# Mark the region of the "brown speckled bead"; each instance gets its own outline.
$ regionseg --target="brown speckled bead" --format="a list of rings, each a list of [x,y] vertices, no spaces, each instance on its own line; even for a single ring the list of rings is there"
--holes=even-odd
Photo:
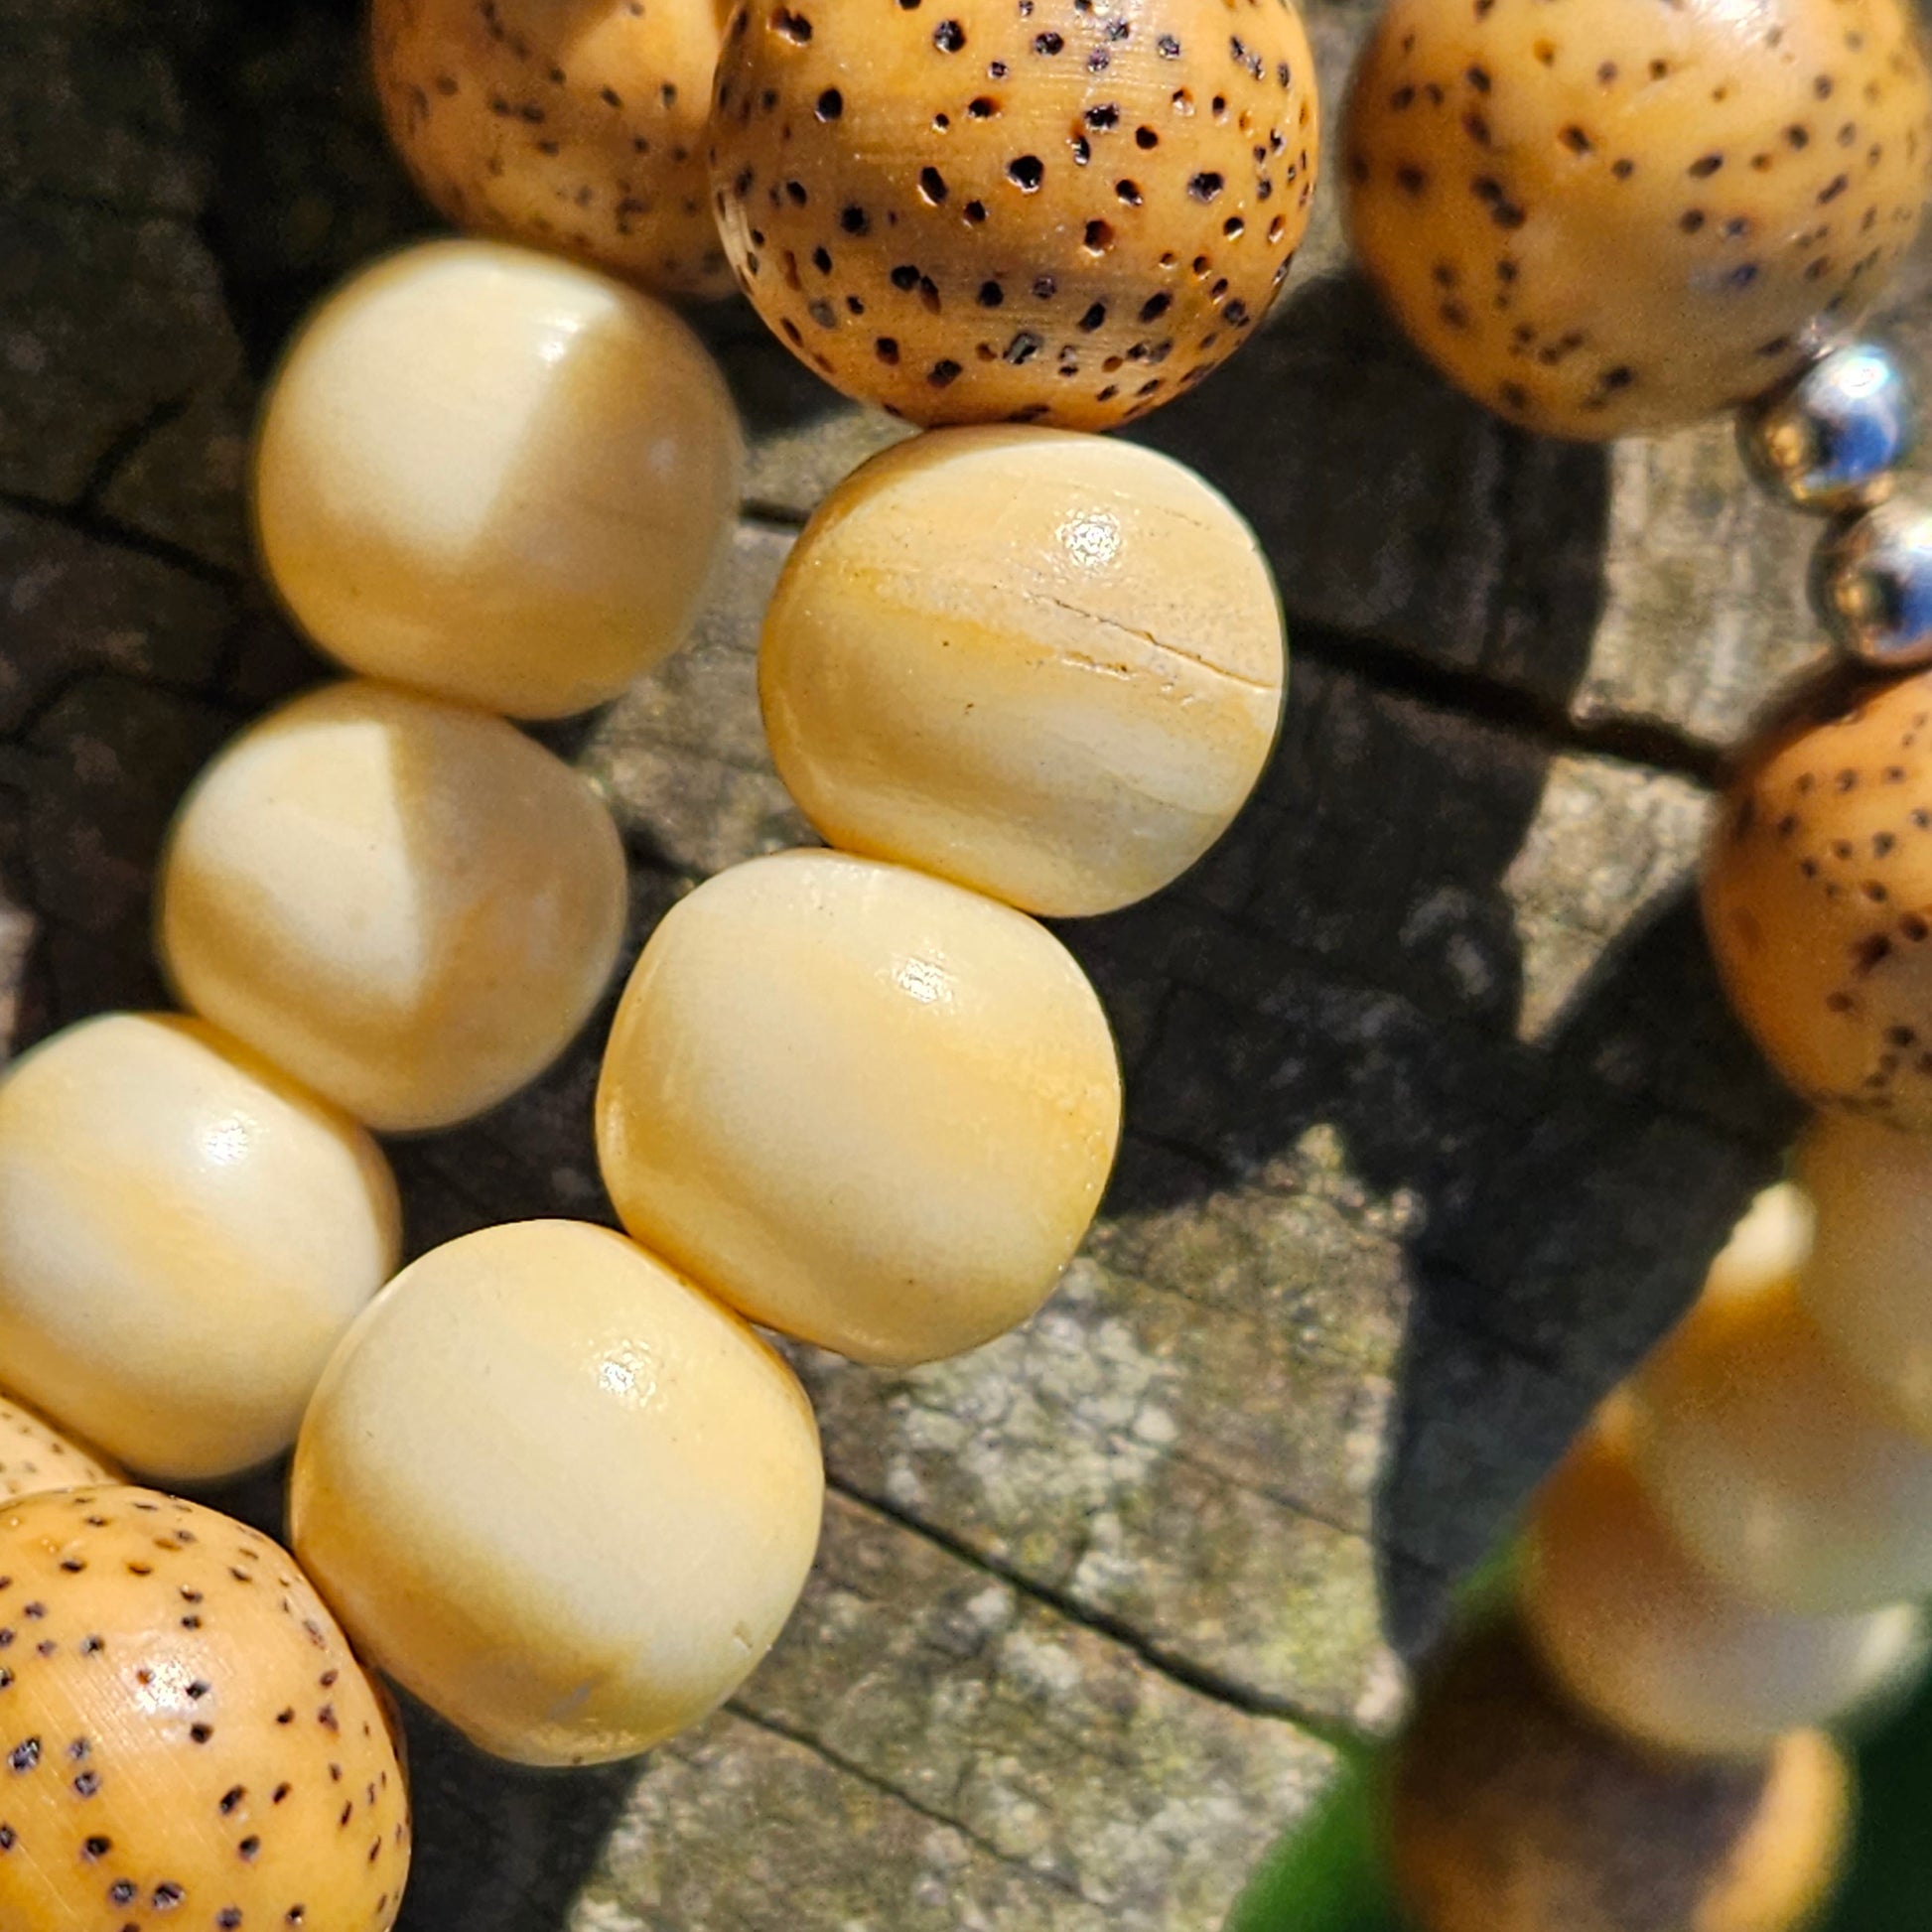
[[[392,138],[425,195],[459,227],[571,255],[656,291],[721,296],[733,286],[711,212],[705,176],[704,133],[720,32],[727,7],[718,0],[373,0],[372,40],[377,87]]]
[[[1145,413],[1193,383],[1240,345],[1274,299],[1307,223],[1318,155],[1318,121],[1310,45],[1291,0],[748,0],[734,16],[720,61],[710,159],[720,229],[742,283],[766,322],[807,363],[848,393],[923,425],[1011,420],[1097,430]]]
[[[285,1552],[246,1526],[204,1507],[143,1489],[103,1485],[26,1496],[0,1509],[0,1921],[11,1932],[388,1932],[400,1909],[411,1854],[408,1796],[385,1706],[322,1601]]]
[[[1851,320],[1868,305],[1919,224],[1932,147],[1927,71],[1905,0],[1392,0],[1356,71],[1344,143],[1348,219],[1357,254],[1419,345],[1453,381],[1515,421],[1548,433],[1591,439],[1674,428],[1757,395],[1801,361],[1818,327]]]
[[[1772,1061],[1798,1090],[1819,1104],[1841,1106],[1916,1132],[1932,1132],[1932,674],[1923,674],[1871,691],[1846,713],[1790,728],[1757,753],[1732,785],[1707,861],[1703,902],[1712,944],[1733,1004]]]

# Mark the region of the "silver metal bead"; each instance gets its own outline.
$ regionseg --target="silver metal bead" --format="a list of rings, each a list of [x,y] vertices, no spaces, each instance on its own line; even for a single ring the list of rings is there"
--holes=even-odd
[[[1890,474],[1915,442],[1916,412],[1909,379],[1890,350],[1876,343],[1853,343],[1831,349],[1772,392],[1738,413],[1739,441],[1747,464],[1762,483],[1802,508],[1831,512],[1878,500],[1888,489]]]
[[[1843,519],[1822,539],[1814,560],[1812,585],[1815,607],[1843,649],[1872,666],[1901,669],[1932,661],[1932,505],[1915,496],[1898,497]]]

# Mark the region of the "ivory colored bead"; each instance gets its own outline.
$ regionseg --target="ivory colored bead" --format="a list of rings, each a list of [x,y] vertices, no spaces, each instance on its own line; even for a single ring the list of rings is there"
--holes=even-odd
[[[115,1932],[177,1926],[186,1932],[388,1932],[401,1907],[411,1851],[408,1793],[384,1702],[314,1590],[282,1550],[250,1528],[207,1508],[145,1490],[104,1485],[23,1498],[0,1508],[0,1574],[9,1578],[5,1680],[4,1856],[0,1856],[0,1923],[13,1932]]]
[[[927,6],[853,6],[846,0],[751,0],[735,14],[720,55],[709,163],[720,231],[743,288],[769,327],[808,364],[845,392],[919,424],[1043,420],[1070,429],[1102,429],[1145,414],[1213,370],[1248,339],[1275,299],[1308,224],[1321,151],[1314,66],[1303,20],[1291,0],[1258,0],[1235,11],[1219,0],[932,0]]]
[[[1803,1615],[1758,1604],[1734,1592],[1691,1557],[1645,1488],[1632,1452],[1628,1398],[1613,1398],[1539,1494],[1525,1547],[1520,1590],[1525,1620],[1540,1652],[1571,1695],[1609,1725],[1655,1747],[1694,1754],[1746,1754],[1765,1750],[1790,1726],[1830,1722],[1893,1684],[1918,1663],[1924,1649],[1920,1614],[1903,1603],[1860,1613]]]
[[[27,1407],[0,1396],[0,1502],[52,1489],[64,1489],[86,1483],[118,1482],[122,1477],[101,1456],[69,1439]]]
[[[1843,1868],[1853,1822],[1852,1768],[1830,1738],[1814,1729],[1788,1731],[1760,1757],[1741,1762],[1661,1758],[1604,1730],[1548,1682],[1514,1626],[1504,1623],[1464,1637],[1424,1683],[1411,1724],[1396,1748],[1387,1819],[1395,1884],[1419,1932],[1795,1932],[1810,1925]]]
[[[1875,297],[1918,230],[1932,153],[1931,97],[1911,0],[1752,0],[1752,5],[1631,6],[1624,0],[1569,0],[1560,8],[1453,0],[1392,0],[1356,68],[1344,139],[1348,224],[1356,253],[1417,345],[1457,384],[1516,421],[1548,433],[1593,439],[1675,428],[1756,397],[1808,358],[1823,327],[1850,324]]]
[[[1758,1292],[1702,1302],[1658,1350],[1637,1377],[1637,1450],[1660,1506],[1695,1556],[1731,1587],[1769,1604],[1813,1612],[1865,1609],[1903,1597],[1932,1594],[1932,1445],[1914,1437],[1834,1351],[1800,1304],[1790,1277]]]
[[[608,701],[682,642],[737,505],[743,449],[733,405],[715,364],[692,332],[666,307],[575,264],[490,242],[439,241],[412,247],[359,274],[324,302],[298,338],[268,395],[254,463],[254,506],[261,559],[277,592],[316,644],[353,671],[520,717],[560,717]]]
[[[79,1024],[39,1044],[0,1079],[0,1356],[10,1386],[128,1464],[175,1481],[211,1481],[251,1468],[288,1449],[330,1351],[395,1267],[399,1238],[397,1193],[386,1161],[361,1127],[202,1022],[168,1016],[113,1014]]]
[[[1798,1150],[1797,1174],[1815,1205],[1817,1238],[1797,1280],[1806,1310],[1834,1347],[1923,1437],[1932,1438],[1932,1143],[1843,1115],[1817,1117]]]
[[[844,854],[799,850],[750,862],[713,878],[673,908],[647,943],[618,1012],[598,1095],[598,1144],[606,1183],[625,1227],[753,1320],[868,1362],[908,1363],[964,1352],[1030,1317],[1044,1301],[1090,1225],[1117,1146],[1122,1109],[1118,1065],[1106,1020],[1091,984],[1056,939],[1026,916],[940,880]]]
[[[1706,926],[1730,1001],[1776,1068],[1807,1099],[1863,1113],[1915,1132],[1932,1132],[1932,672],[1865,690],[1845,710],[1799,720],[1757,747],[1733,782],[1706,859],[1703,892]]]
[[[601,799],[571,767],[500,720],[380,685],[350,681],[303,696],[231,741],[204,772],[179,814],[161,867],[160,929],[165,964],[186,1003],[371,1126],[398,1132],[443,1127],[484,1110],[543,1072],[585,1023],[612,973],[621,936],[628,886],[619,835]]]
[[[300,1556],[366,1654],[484,1749],[532,1765],[604,1761],[636,1753],[705,1716],[750,1674],[778,1634],[805,1581],[819,1534],[823,1480],[816,1427],[805,1395],[781,1360],[744,1324],[621,1235],[585,1224],[544,1220],[496,1227],[441,1246],[403,1272],[356,1325],[333,1362],[304,1425],[292,1476],[291,1523]]]
[[[1057,431],[994,428],[932,432],[875,458],[829,496],[791,555],[765,621],[759,686],[777,769],[813,823],[833,846],[925,869],[1039,914],[1066,916],[1114,910],[1159,891],[1200,858],[1238,813],[1270,756],[1281,714],[1287,660],[1278,597],[1252,532],[1223,497],[1174,461],[1136,446]]]
[[[724,8],[711,0],[375,0],[371,19],[376,82],[391,138],[425,194],[458,226],[564,252],[650,287],[698,295],[723,295],[733,286],[713,219],[705,169],[705,130]]]

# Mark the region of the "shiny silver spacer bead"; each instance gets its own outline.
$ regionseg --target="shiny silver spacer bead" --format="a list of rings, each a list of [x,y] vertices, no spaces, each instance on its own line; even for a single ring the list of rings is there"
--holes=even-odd
[[[1917,495],[1896,497],[1862,512],[1847,515],[1823,537],[1813,562],[1812,598],[1820,616],[1844,651],[1875,667],[1901,669],[1932,662],[1932,504]]]
[[[1745,461],[1759,481],[1800,508],[1830,513],[1880,500],[1889,490],[1892,470],[1909,452],[1917,435],[1913,387],[1895,355],[1880,343],[1859,342],[1832,348],[1766,396],[1739,411],[1737,432]]]

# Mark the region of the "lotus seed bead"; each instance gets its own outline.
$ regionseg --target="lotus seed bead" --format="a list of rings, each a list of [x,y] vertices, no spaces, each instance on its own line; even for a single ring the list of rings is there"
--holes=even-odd
[[[733,405],[715,364],[691,331],[664,306],[577,265],[490,242],[445,241],[410,248],[355,277],[323,305],[297,340],[266,401],[253,477],[259,549],[269,579],[312,639],[351,670],[514,716],[554,718],[610,700],[682,641],[737,505],[743,451]]]
[[[1932,660],[1932,507],[1916,495],[1901,495],[1855,516],[1826,533],[1815,556],[1812,597],[1821,618],[1844,651],[1876,668],[1906,669]]]
[[[598,1094],[598,1140],[605,1180],[625,1227],[753,1320],[866,1361],[903,1364],[962,1352],[1033,1315],[1085,1235],[1118,1143],[1122,1100],[1113,1040],[1094,989],[1058,941],[1025,915],[939,880],[848,855],[802,850],[754,861],[712,878],[668,913],[647,944],[620,1008]]]
[[[1932,1144],[1870,1122],[1836,1114],[1815,1119],[1798,1151],[1797,1174],[1816,1206],[1816,1238],[1797,1278],[1806,1309],[1839,1353],[1924,1438],[1932,1439]]]
[[[774,1642],[802,1587],[818,1538],[824,1478],[812,1410],[789,1368],[741,1321],[619,1234],[580,1223],[542,1220],[496,1227],[441,1246],[405,1270],[356,1324],[333,1361],[304,1424],[291,1479],[291,1525],[299,1554],[364,1653],[485,1750],[528,1764],[588,1763],[630,1756],[699,1720],[734,1691]]]
[[[1415,342],[1451,380],[1510,419],[1538,431],[1594,440],[1677,428],[1758,396],[1815,354],[1819,325],[1848,325],[1870,304],[1919,228],[1932,157],[1932,98],[1912,0],[1792,0],[1633,9],[1620,0],[1570,0],[1560,9],[1465,0],[1395,0],[1383,9],[1356,69],[1344,136],[1348,222],[1357,255]]]
[[[399,1241],[398,1200],[386,1162],[360,1127],[207,1026],[170,1016],[115,1014],[84,1022],[39,1044],[0,1079],[0,1353],[10,1386],[128,1464],[173,1480],[202,1482],[232,1476],[287,1449],[334,1344],[394,1269]]]
[[[545,1070],[584,1024],[612,974],[624,923],[627,883],[621,841],[606,806],[577,772],[499,719],[384,686],[351,681],[303,696],[232,740],[204,773],[181,810],[161,866],[160,928],[164,962],[185,1003],[370,1126],[399,1132],[447,1126],[488,1108]]]
[[[1661,1749],[1695,1754],[1741,1755],[1763,1751],[1790,1727],[1832,1721],[1899,1682],[1924,1655],[1920,1613],[1908,1604],[1841,1615],[1804,1615],[1759,1605],[1725,1587],[1688,1554],[1649,1495],[1632,1455],[1629,1401],[1612,1399],[1539,1494],[1524,1551],[1521,1590],[1525,1621],[1540,1652],[1569,1693],[1610,1726]]]
[[[1834,1352],[1798,1300],[1795,1281],[1789,1276],[1754,1293],[1720,1297],[1700,1304],[1641,1371],[1636,1383],[1636,1449],[1657,1503],[1695,1558],[1731,1587],[1774,1606],[1813,1613],[1862,1610],[1932,1591],[1932,1447],[1912,1434]]]
[[[1812,1925],[1851,1849],[1853,1778],[1845,1755],[1815,1728],[1786,1732],[1758,1757],[1739,1762],[1662,1756],[1605,1729],[1550,1683],[1515,1627],[1507,1622],[1464,1635],[1424,1677],[1412,1722],[1394,1751],[1386,1829],[1395,1884],[1418,1932],[1795,1932]]]
[[[1932,676],[1923,673],[1877,688],[1782,727],[1746,756],[1728,793],[1704,866],[1704,911],[1713,950],[1732,1005],[1782,1074],[1814,1102],[1872,1116],[1915,1131],[1932,1131]]]
[[[751,303],[798,357],[846,393],[921,425],[1018,421],[1099,430],[1142,415],[1186,390],[1249,340],[1281,289],[1310,217],[1321,148],[1314,57],[1293,0],[1231,8],[1217,0],[952,0],[938,6],[747,2],[736,10],[720,55],[709,167],[722,241]]]
[[[650,287],[703,296],[728,294],[733,284],[715,228],[705,171],[705,131],[724,6],[713,0],[374,0],[371,17],[375,79],[391,138],[425,194],[458,226],[564,252]]]
[[[1891,471],[1908,455],[1915,441],[1916,407],[1911,385],[1896,358],[1881,344],[1860,343],[1833,348],[1778,389],[1739,414],[1740,443],[1749,465],[1764,483],[1801,508],[1831,512],[1869,500],[1889,487]]]
[[[792,553],[765,621],[759,687],[777,768],[817,828],[834,846],[926,869],[1036,913],[1062,916],[1110,911],[1162,889],[1205,853],[1239,810],[1266,762],[1280,718],[1286,670],[1281,615],[1271,575],[1249,529],[1221,496],[1173,460],[1134,446],[1048,430],[972,429],[935,432],[877,457],[831,494]]]
[[[0,1508],[0,1575],[8,1579],[0,1920],[11,1932],[118,1932],[172,1925],[186,1932],[386,1932],[400,1912],[412,1853],[408,1789],[383,1695],[361,1669],[328,1609],[285,1552],[242,1522],[154,1491],[103,1484],[21,1498]]]

